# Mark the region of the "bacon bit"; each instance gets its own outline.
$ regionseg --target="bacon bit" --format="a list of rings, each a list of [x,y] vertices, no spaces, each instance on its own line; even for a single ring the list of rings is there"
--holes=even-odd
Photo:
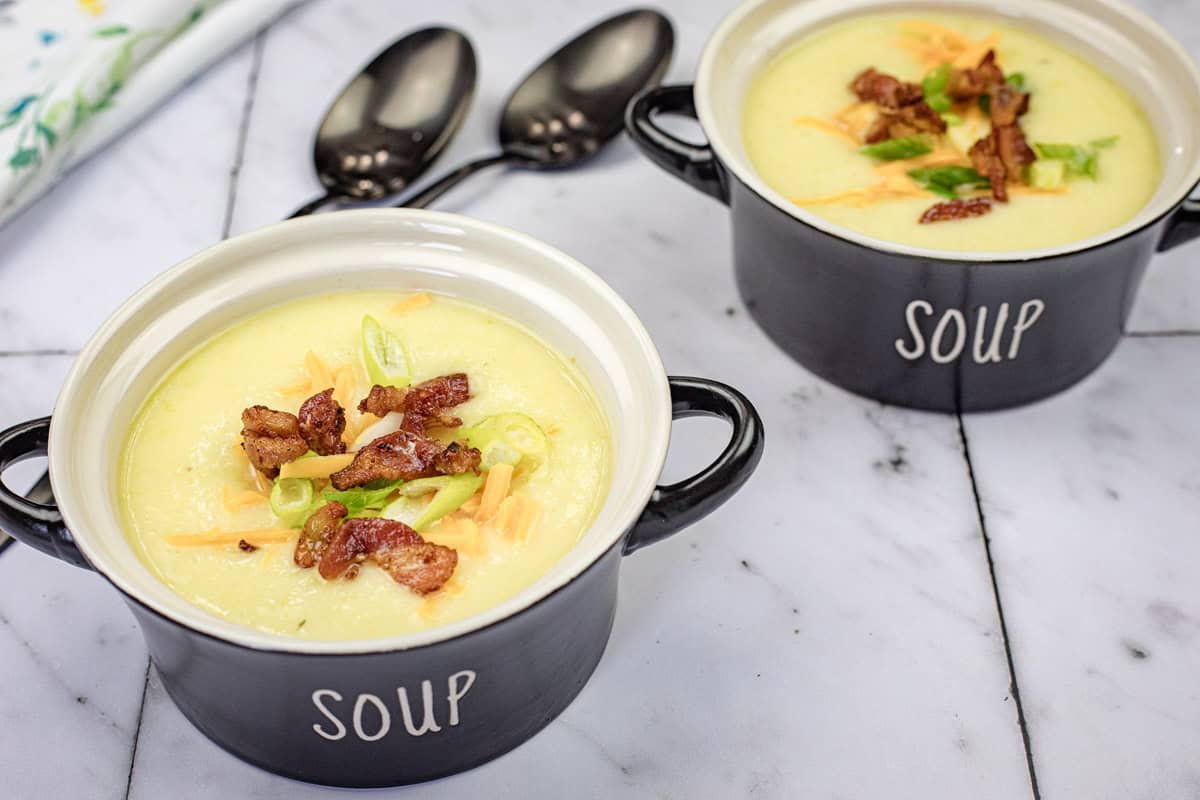
[[[334,397],[334,389],[330,388],[316,394],[304,401],[298,412],[300,432],[310,449],[323,456],[345,453],[346,446],[342,439],[346,426],[345,409]]]
[[[342,503],[330,502],[317,509],[305,522],[301,533],[297,541],[293,556],[294,563],[301,568],[311,568],[320,561],[337,532],[339,523],[349,512]]]
[[[359,412],[381,418],[392,412],[404,412],[404,401],[407,394],[407,389],[391,386],[376,385],[372,386],[367,396],[356,406]]]
[[[279,477],[284,478],[326,478],[350,465],[356,456],[352,453],[301,458],[283,465],[280,470]]]
[[[348,465],[328,475],[335,489],[344,490],[376,480],[408,480],[437,474],[434,464],[445,448],[440,442],[409,431],[401,430],[376,439],[357,451]]]
[[[921,133],[944,133],[947,126],[941,116],[928,105],[924,98],[922,88],[919,84],[901,81],[895,77],[878,71],[871,67],[858,74],[851,83],[850,88],[862,102],[874,102],[878,106],[879,114],[864,135],[865,142],[871,143]]]
[[[941,221],[952,220],[981,216],[990,212],[993,206],[992,201],[985,197],[977,197],[973,198],[962,198],[935,204],[925,211],[920,218],[920,224],[927,224]]]
[[[257,551],[260,548],[248,542],[244,538],[239,540],[238,545],[238,549],[245,552],[250,553]]]
[[[173,546],[210,546],[237,545],[243,540],[256,546],[289,542],[296,534],[296,530],[288,529],[270,529],[230,532],[214,529],[209,532],[176,534],[165,536],[167,543]]]
[[[469,379],[465,373],[453,373],[428,380],[409,388],[404,397],[403,404],[403,429],[423,433],[427,427],[456,427],[462,424],[461,419],[448,414],[448,409],[466,402],[470,399]]]
[[[380,518],[354,518],[342,523],[321,558],[318,567],[321,576],[327,580],[333,580],[352,570],[367,559],[372,560],[391,576],[393,580],[422,595],[438,590],[448,581],[457,566],[458,554],[452,549],[428,542],[408,526],[401,522]]]
[[[296,416],[289,413],[273,410],[261,405],[254,405],[242,411],[242,446],[251,464],[269,478],[274,478],[279,472],[280,466],[297,458],[307,452],[308,446],[300,432],[299,421]]]
[[[389,311],[394,314],[403,314],[429,305],[433,301],[428,292],[419,292],[410,295],[393,306]]]
[[[222,487],[222,504],[228,512],[235,513],[245,507],[256,505],[266,502],[267,498],[258,491],[246,490],[236,493],[229,485]]]
[[[475,520],[482,522],[490,519],[495,516],[502,501],[509,491],[514,470],[511,465],[501,463],[492,467],[489,471],[484,485],[479,507],[475,514]]]

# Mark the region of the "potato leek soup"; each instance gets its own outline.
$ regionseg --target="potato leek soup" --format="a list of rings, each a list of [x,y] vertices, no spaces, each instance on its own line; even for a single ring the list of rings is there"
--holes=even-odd
[[[753,82],[743,108],[743,145],[756,170],[769,185],[797,205],[833,223],[888,242],[938,249],[992,251],[1054,246],[1084,239],[1126,223],[1146,204],[1159,182],[1161,169],[1156,138],[1142,109],[1122,87],[1079,57],[1037,35],[985,18],[935,14],[916,16],[877,13],[842,22],[810,35],[776,57]]]
[[[144,563],[175,592],[212,614],[264,631],[317,639],[371,638],[422,630],[482,612],[536,581],[576,543],[601,507],[608,488],[610,450],[607,423],[582,374],[563,356],[512,321],[460,300],[423,293],[345,292],[299,300],[262,312],[203,345],[165,378],[138,413],[123,454],[118,486],[128,537]]]

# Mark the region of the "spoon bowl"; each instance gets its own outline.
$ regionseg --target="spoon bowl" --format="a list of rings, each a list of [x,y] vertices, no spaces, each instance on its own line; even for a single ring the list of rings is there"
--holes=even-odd
[[[658,83],[668,68],[675,43],[671,22],[656,10],[636,9],[611,17],[586,30],[556,51],[525,77],[506,102],[500,118],[498,136],[501,152],[466,164],[399,205],[405,207],[423,208],[473,173],[498,163],[536,169],[549,169],[573,166],[597,153],[622,131],[626,105],[640,92]]]
[[[456,133],[466,115],[476,85],[477,65],[473,48],[466,36],[450,28],[432,27],[406,35],[382,51],[344,88],[329,108],[314,140],[314,166],[327,194],[305,205],[291,216],[302,216],[336,200],[378,200],[405,190],[433,163]]]

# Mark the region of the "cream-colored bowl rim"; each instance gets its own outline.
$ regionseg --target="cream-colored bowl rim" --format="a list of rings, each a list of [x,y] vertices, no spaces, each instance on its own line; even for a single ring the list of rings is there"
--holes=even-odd
[[[385,209],[335,212],[276,224],[217,244],[164,272],[132,296],[105,321],[78,356],[64,382],[52,421],[48,456],[51,479],[63,518],[89,562],[123,592],[162,616],[200,633],[255,649],[303,653],[342,654],[405,650],[459,637],[501,621],[529,607],[572,581],[611,549],[638,518],[653,491],[665,459],[672,415],[669,388],[659,355],[639,318],[615,291],[581,263],[538,240],[503,227],[457,215],[426,211]],[[536,330],[536,326],[504,306],[522,307],[531,315],[544,312],[547,330],[563,322],[582,369],[596,385],[599,369],[612,385],[594,386],[608,416],[614,443],[613,486],[592,527],[548,574],[512,598],[473,617],[420,632],[377,639],[318,641],[262,632],[209,614],[178,596],[154,577],[128,547],[114,507],[117,458],[128,427],[102,432],[93,429],[113,415],[133,417],[120,403],[138,407],[177,358],[154,354],[142,339],[163,327],[163,349],[205,324],[210,332],[176,344],[191,349],[244,314],[234,313],[240,301],[259,309],[295,296],[325,292],[290,289],[331,262],[365,264],[335,276],[339,284],[371,285],[370,280],[393,280],[385,288],[470,287],[459,296],[497,308]],[[262,300],[281,286],[291,293],[274,301]],[[407,267],[408,259],[427,266]]]
[[[1180,44],[1156,21],[1120,0],[1009,0],[1001,5],[988,0],[747,0],[721,22],[702,51],[694,92],[698,119],[715,155],[740,181],[785,213],[823,232],[873,249],[929,259],[967,261],[1019,261],[1046,258],[1085,250],[1123,237],[1157,221],[1185,199],[1200,179],[1200,70]],[[958,251],[908,246],[869,236],[829,221],[793,203],[762,180],[748,160],[740,142],[741,103],[746,84],[767,61],[803,33],[828,23],[866,13],[907,10],[957,11],[1011,20],[1014,25],[1031,27],[1082,55],[1125,85],[1143,103],[1160,138],[1164,175],[1158,191],[1141,211],[1127,223],[1087,239],[1051,247],[1005,251]],[[724,91],[722,101],[714,97],[714,85],[740,84],[740,90]],[[1179,94],[1165,98],[1156,93],[1169,81]],[[737,118],[727,125],[729,113]]]

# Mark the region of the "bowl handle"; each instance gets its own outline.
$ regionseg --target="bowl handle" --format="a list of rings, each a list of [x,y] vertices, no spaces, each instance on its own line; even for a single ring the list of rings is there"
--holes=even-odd
[[[47,453],[50,417],[44,417],[16,425],[0,433],[0,529],[22,543],[74,565],[86,568],[90,567],[65,525],[56,505],[49,484],[48,475],[43,477],[25,497],[12,491],[2,480],[3,474],[12,464]]]
[[[648,158],[669,173],[725,204],[729,204],[729,195],[720,166],[709,145],[698,145],[686,142],[667,132],[656,124],[654,117],[658,113],[679,115],[697,119],[692,85],[675,85],[652,88],[635,97],[626,110],[626,128],[633,141]]]
[[[764,440],[762,422],[754,407],[742,393],[722,383],[694,377],[670,377],[669,381],[672,403],[672,418],[679,419],[696,416],[709,416],[727,420],[733,427],[731,440],[714,462],[694,476],[673,484],[656,487],[647,506],[632,528],[624,543],[624,553],[628,554],[664,538],[702,519],[735,494],[754,472],[762,455]]]
[[[1159,252],[1163,252],[1200,236],[1200,198],[1196,199],[1185,199],[1169,221],[1157,248]]]

